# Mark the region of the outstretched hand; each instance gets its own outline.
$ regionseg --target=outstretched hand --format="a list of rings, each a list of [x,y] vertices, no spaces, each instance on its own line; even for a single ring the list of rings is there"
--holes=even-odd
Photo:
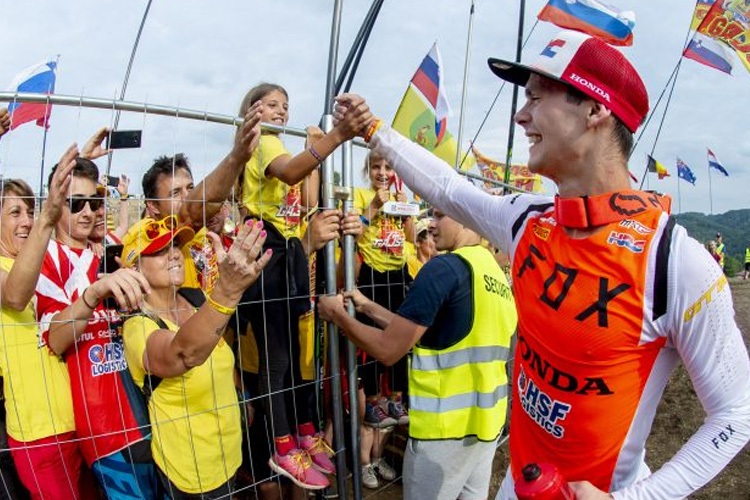
[[[269,249],[261,255],[262,247],[266,239],[266,231],[262,229],[263,225],[261,221],[255,222],[252,218],[241,227],[235,240],[228,251],[224,250],[220,237],[212,232],[207,233],[212,242],[213,249],[216,254],[219,265],[219,279],[216,285],[229,299],[239,300],[243,292],[257,280],[263,269],[269,261],[273,252]]]
[[[262,101],[257,101],[246,112],[243,123],[238,130],[235,137],[233,152],[243,164],[249,160],[258,144],[260,139],[261,133],[260,122],[261,124],[261,113]]]
[[[80,155],[81,157],[92,161],[97,159],[110,153],[113,150],[104,148],[102,146],[103,141],[110,133],[110,129],[106,127],[102,127],[90,138],[81,150]]]
[[[355,94],[342,94],[335,98],[336,103],[333,114],[334,122],[334,127],[347,141],[357,136],[364,137],[367,130],[371,122],[377,118],[370,111],[365,99]]]
[[[72,178],[71,173],[76,164],[76,159],[79,153],[77,146],[74,142],[65,152],[60,159],[50,182],[48,197],[44,202],[42,208],[40,221],[47,226],[54,226],[60,219]]]

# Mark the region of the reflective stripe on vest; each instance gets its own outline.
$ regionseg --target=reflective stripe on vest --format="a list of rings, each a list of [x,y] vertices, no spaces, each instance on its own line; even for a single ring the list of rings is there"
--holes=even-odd
[[[745,260],[745,264],[750,263],[750,247],[746,249]]]
[[[510,352],[510,342],[517,323],[515,304],[505,276],[488,250],[478,245],[458,249],[454,253],[466,262],[471,272],[472,322],[470,331],[462,340],[445,349],[434,349],[418,344],[414,347],[409,366],[410,436],[417,439],[457,439],[472,435],[486,442],[495,439],[504,425],[507,407],[508,382],[505,365]]]
[[[412,369],[422,371],[428,371],[452,368],[469,363],[483,363],[508,358],[509,348],[501,346],[487,346],[483,347],[471,347],[457,351],[453,351],[445,353],[439,352],[433,355],[417,354],[415,353],[412,358],[411,365]]]
[[[475,407],[487,409],[492,408],[503,398],[507,397],[508,389],[508,385],[504,384],[497,387],[494,392],[488,393],[473,392],[440,398],[436,397],[434,398],[419,396],[410,396],[409,400],[411,410],[440,413],[450,411]]]

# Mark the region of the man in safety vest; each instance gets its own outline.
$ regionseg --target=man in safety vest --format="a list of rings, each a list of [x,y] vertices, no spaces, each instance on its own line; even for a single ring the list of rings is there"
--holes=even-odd
[[[530,66],[494,58],[487,61],[496,76],[524,87],[527,101],[514,117],[530,141],[528,168],[556,182],[559,195],[550,197],[522,194],[500,197],[489,195],[462,178],[449,166],[373,117],[356,132],[390,163],[406,184],[430,204],[481,234],[511,258],[513,289],[519,314],[517,348],[514,358],[510,431],[510,467],[497,498],[514,499],[514,482],[521,479],[523,466],[531,462],[553,463],[573,486],[578,499],[684,499],[713,478],[750,439],[750,360],[736,323],[728,281],[706,251],[669,215],[670,199],[630,187],[627,163],[635,132],[648,113],[648,95],[639,74],[621,52],[602,41],[579,32],[565,31],[552,38]],[[652,475],[645,463],[645,445],[664,387],[680,359],[686,367],[707,418],[680,451]],[[358,123],[371,112],[361,97],[348,95],[338,97],[334,117],[336,122]]]
[[[517,320],[512,294],[504,274],[477,234],[437,211],[430,227],[437,249],[450,251],[429,260],[419,272],[402,305],[395,314],[373,302],[357,291],[345,294],[353,301],[357,310],[373,319],[383,330],[363,324],[347,313],[342,296],[319,298],[318,311],[323,319],[336,323],[353,342],[386,365],[392,365],[413,348],[409,369],[410,435],[404,458],[404,498],[408,500],[429,499],[453,500],[457,498],[478,499],[487,497],[497,439],[506,421],[508,383],[506,365]]]
[[[743,279],[744,280],[746,280],[750,274],[750,244],[749,242],[747,248],[746,246],[745,255]]]

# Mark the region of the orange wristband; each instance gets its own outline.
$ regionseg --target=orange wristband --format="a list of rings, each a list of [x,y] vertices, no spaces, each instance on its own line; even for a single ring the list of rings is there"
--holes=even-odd
[[[378,119],[377,119],[371,123],[364,137],[365,142],[369,143],[374,134],[375,134],[382,124],[382,120]]]

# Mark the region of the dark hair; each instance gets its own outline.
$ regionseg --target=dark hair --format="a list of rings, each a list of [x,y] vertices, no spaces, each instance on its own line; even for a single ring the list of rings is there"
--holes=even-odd
[[[248,91],[242,100],[239,112],[239,116],[243,117],[247,111],[253,104],[272,92],[277,91],[281,92],[288,100],[289,98],[287,91],[281,86],[277,84],[267,83],[263,82],[255,86]]]
[[[14,195],[21,198],[28,208],[34,209],[35,205],[35,197],[32,188],[24,181],[20,179],[0,179],[0,205],[5,197],[10,195]]]
[[[72,177],[86,178],[97,184],[99,180],[99,171],[97,166],[93,161],[79,156],[75,160],[76,163],[72,171]],[[50,186],[52,178],[60,163],[54,165],[48,177],[47,185]]]
[[[156,158],[153,164],[144,174],[142,178],[142,188],[145,199],[157,199],[157,183],[160,176],[165,175],[171,177],[179,169],[184,169],[192,176],[192,172],[189,166],[188,159],[184,154],[179,153],[172,157],[164,155]]]
[[[612,115],[615,121],[612,133],[613,137],[617,143],[623,156],[628,157],[633,146],[633,134],[622,121],[621,119],[614,115]],[[566,100],[572,104],[579,105],[586,99],[593,99],[574,87],[566,85]]]

